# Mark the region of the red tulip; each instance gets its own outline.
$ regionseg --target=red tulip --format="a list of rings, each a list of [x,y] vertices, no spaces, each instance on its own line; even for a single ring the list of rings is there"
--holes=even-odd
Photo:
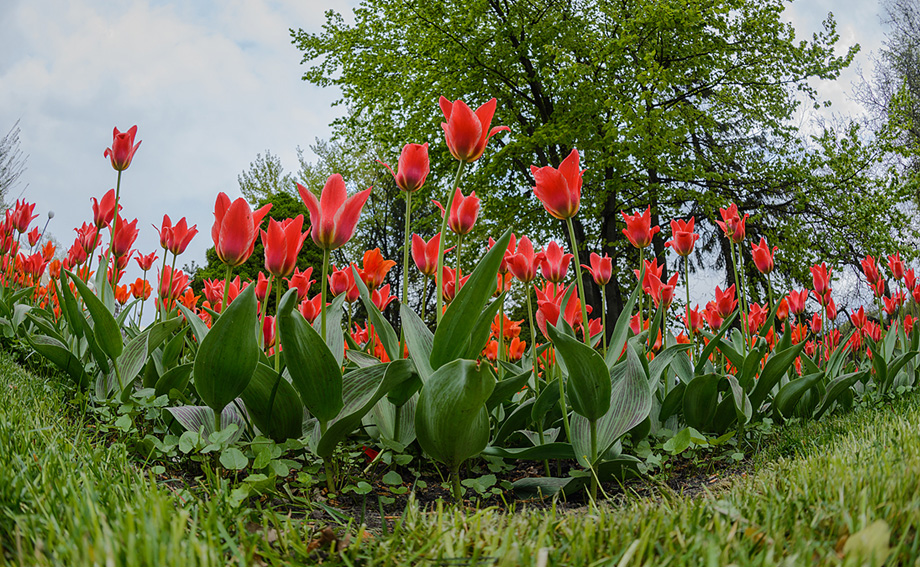
[[[579,166],[579,154],[575,148],[570,153],[560,164],[558,169],[548,166],[538,168],[532,165],[531,171],[536,183],[534,194],[553,217],[564,220],[575,216],[579,208],[581,195],[582,181],[582,171]]]
[[[904,328],[906,332],[910,333],[913,327],[918,320],[910,315],[906,315],[904,319]]]
[[[192,239],[198,232],[196,224],[188,228],[186,218],[182,217],[169,231],[165,248],[175,255],[180,255],[184,252]],[[169,217],[164,216],[164,222]],[[162,233],[161,235],[161,245],[162,243]]]
[[[920,284],[912,289],[911,293],[915,301],[915,302],[920,303]]]
[[[763,274],[769,274],[774,269],[774,260],[773,256],[778,248],[774,246],[771,250],[766,241],[762,236],[758,245],[752,244],[752,253],[754,262],[757,269]]]
[[[723,319],[719,311],[718,306],[715,301],[709,301],[703,313],[703,317],[712,331],[715,331],[721,327]]]
[[[492,338],[487,344],[485,348],[482,353],[482,356],[491,361],[496,361],[498,356],[498,341]]]
[[[33,215],[35,204],[24,201],[17,200],[13,208],[11,219],[13,225],[19,233],[23,233],[27,232],[29,225],[39,215]]]
[[[134,144],[134,140],[137,132],[137,125],[131,127],[128,131],[123,133],[119,132],[118,127],[114,128],[112,147],[105,150],[104,157],[109,157],[112,165],[115,170],[122,171],[129,167],[134,155],[141,143],[141,140]]]
[[[455,234],[462,235],[468,234],[472,229],[476,222],[480,206],[480,200],[474,191],[468,196],[464,197],[457,187],[448,218],[448,226]],[[445,212],[444,207],[437,200],[432,201],[441,211],[443,216]]]
[[[526,284],[531,282],[536,278],[538,269],[544,257],[544,252],[535,253],[529,237],[522,237],[517,247],[517,252],[509,258],[509,269],[516,278]]]
[[[704,314],[700,310],[698,305],[693,309],[689,310],[690,317],[688,322],[686,313],[683,314],[677,319],[683,322],[686,327],[695,333],[701,331],[704,319]]]
[[[864,308],[860,305],[860,309],[851,314],[850,319],[852,325],[861,333],[864,326],[865,326],[868,319],[867,318]]]
[[[130,297],[129,288],[127,285],[120,285],[115,287],[114,293],[114,297],[117,302],[121,305],[125,305]]]
[[[168,215],[164,214],[163,220],[160,228],[157,228],[156,225],[152,225],[158,233],[160,240],[160,245],[164,250],[168,249],[170,234],[172,227],[172,221]]]
[[[67,262],[72,267],[78,266],[86,262],[88,255],[85,249],[78,238],[68,251]]]
[[[582,265],[591,274],[594,281],[598,286],[604,286],[612,279],[612,259],[607,255],[601,257],[595,253],[591,253],[589,258],[590,266]]]
[[[749,307],[748,322],[748,329],[752,335],[758,333],[761,327],[766,320],[768,310],[764,307],[756,303],[751,303]]]
[[[881,279],[875,259],[871,256],[866,256],[861,262],[862,268],[870,286],[874,285]]]
[[[45,261],[51,261],[53,258],[56,250],[56,246],[53,242],[49,240],[45,244],[41,249],[42,256],[44,257]]]
[[[660,279],[664,269],[664,265],[659,266],[656,257],[650,262],[647,260],[644,261],[645,265],[645,271],[642,283],[643,291],[647,294],[651,294],[651,282],[650,278],[654,276]],[[632,270],[638,279],[641,270]]]
[[[508,351],[509,360],[514,361],[521,359],[526,349],[527,345],[526,341],[522,341],[518,336],[511,339]]]
[[[344,180],[340,174],[333,174],[328,179],[322,191],[319,199],[302,185],[297,184],[298,191],[310,214],[310,220],[312,225],[311,236],[316,245],[325,250],[335,250],[350,240],[353,235],[362,209],[368,198],[372,187],[348,197]]]
[[[356,301],[359,296],[359,291],[356,284],[351,266],[348,266],[338,271],[334,265],[332,274],[328,276],[328,282],[331,293],[335,296],[346,293],[346,300],[350,303]]]
[[[262,324],[263,340],[264,348],[267,349],[274,346],[276,337],[275,334],[275,325],[274,316],[266,315],[263,320]]]
[[[650,205],[644,213],[639,213],[632,215],[628,215],[624,212],[620,212],[623,216],[627,226],[622,232],[633,246],[640,249],[648,247],[651,244],[653,236],[660,231],[660,227],[657,226],[653,228],[650,226],[651,222]]]
[[[830,297],[825,307],[825,313],[828,319],[832,321],[836,319],[837,315],[837,309],[834,300]]]
[[[564,254],[561,248],[555,241],[551,241],[543,252],[543,258],[541,262],[542,271],[544,278],[553,283],[561,283],[566,279],[567,271],[570,262],[574,254]]]
[[[268,231],[261,231],[261,237],[265,252],[265,260],[264,265],[267,272],[278,277],[285,277],[291,274],[295,269],[298,255],[307,236],[302,230],[304,220],[303,215],[299,215],[293,219],[286,219],[281,223],[269,218]]]
[[[188,284],[188,276],[184,274],[181,270],[173,270],[168,264],[160,275],[158,292],[161,298],[166,299],[176,299],[180,297]],[[170,287],[170,280],[172,283]]]
[[[879,279],[878,281],[870,285],[874,293],[875,297],[881,297],[885,295],[886,289],[886,281],[883,279]]]
[[[115,211],[115,198],[116,196],[115,189],[111,189],[103,195],[101,201],[97,201],[96,198],[92,198],[93,204],[92,206],[94,223],[97,228],[107,227],[114,217]],[[119,209],[123,208],[119,205]]]
[[[746,214],[741,218],[736,204],[732,203],[727,209],[720,209],[719,211],[723,221],[716,221],[717,225],[722,229],[725,235],[735,243],[741,243],[745,236],[745,222],[750,216]]]
[[[715,298],[717,311],[722,318],[729,316],[735,309],[737,305],[737,301],[735,298],[735,285],[733,284],[724,291],[718,286],[715,289]]]
[[[215,206],[215,222],[211,230],[212,237],[218,257],[224,264],[234,267],[242,264],[252,255],[261,222],[272,206],[268,204],[254,212],[250,208],[249,204],[243,198],[239,198],[232,202],[226,194],[222,192],[218,194]]]
[[[823,296],[830,291],[830,271],[824,262],[820,266],[816,265],[810,268],[812,274],[814,290],[818,296]]]
[[[805,304],[809,294],[808,290],[802,290],[800,291],[790,291],[788,295],[789,307],[792,313],[796,315],[802,314],[805,308]]]
[[[307,300],[306,299],[302,301],[299,308],[302,315],[311,325],[321,313],[321,295],[317,294],[314,298]]]
[[[270,291],[270,280],[261,270],[258,274],[256,283],[255,292],[256,297],[259,302],[263,302]],[[206,292],[206,297],[211,297],[207,294]]]
[[[138,221],[135,218],[130,224],[118,217],[114,225],[116,227],[112,239],[112,252],[116,258],[124,256],[130,251],[137,237],[139,232],[136,226]]]
[[[915,289],[917,282],[915,272],[913,268],[905,271],[904,274],[904,280],[906,287],[910,290]]]
[[[823,323],[820,312],[813,313],[811,324],[811,329],[813,333],[817,334],[821,332]]]
[[[452,301],[461,287],[466,283],[470,276],[469,275],[460,278],[459,287],[457,284],[455,271],[445,265],[442,269],[442,279],[443,283],[442,288],[443,297],[446,302]]]
[[[38,242],[41,236],[41,235],[37,227],[33,227],[32,231],[29,231],[27,237],[30,247],[34,247]]]
[[[782,297],[780,301],[777,308],[776,317],[779,321],[785,321],[788,317],[790,312],[789,303],[786,297]]]
[[[673,301],[676,285],[679,275],[675,272],[666,285],[656,276],[652,275],[650,279],[651,296],[656,308],[668,309]]]
[[[389,171],[400,189],[407,192],[414,192],[423,186],[430,171],[430,166],[428,152],[428,143],[422,144],[409,143],[404,146],[400,155],[396,174],[389,165],[379,160],[376,161],[386,167]]]
[[[427,242],[418,235],[413,233],[411,251],[414,262],[420,271],[426,276],[435,276],[437,269],[437,258],[440,239],[440,233],[438,233]]]
[[[894,279],[901,281],[904,277],[905,267],[903,262],[900,258],[899,253],[897,253],[888,256],[888,265]]]
[[[395,261],[384,259],[378,247],[374,249],[365,251],[362,261],[363,269],[359,269],[359,274],[362,280],[371,292],[382,284],[389,270],[396,265]]]
[[[389,304],[397,300],[397,297],[390,295],[390,285],[386,284],[378,289],[374,289],[371,294],[372,303],[383,313]]]
[[[691,217],[688,221],[676,220],[672,220],[670,224],[672,232],[672,239],[664,244],[667,247],[671,247],[679,256],[688,256],[693,250],[695,243],[700,235],[694,233],[695,218]]]
[[[298,301],[302,302],[307,298],[310,286],[316,281],[310,279],[313,270],[312,266],[301,272],[296,267],[289,280],[289,289],[297,289]]]
[[[155,252],[153,252],[147,255],[139,255],[135,258],[138,265],[142,271],[147,271],[151,269],[153,262],[157,260],[158,258]]]
[[[135,282],[129,285],[133,298],[145,300],[149,298],[152,290],[149,282],[141,278],[137,278]]]
[[[220,312],[223,293],[224,284],[221,280],[207,279],[204,282],[204,293],[208,302],[213,306],[214,310]]]
[[[503,256],[499,269],[499,274],[507,274],[509,270],[509,264],[511,257],[515,254],[516,246],[517,246],[516,235],[512,232],[508,246]],[[495,244],[494,239],[490,236],[488,240],[488,248],[491,249]]]
[[[442,96],[438,101],[446,122],[440,123],[444,131],[449,151],[454,158],[460,161],[469,163],[478,160],[484,152],[488,140],[498,132],[511,130],[506,126],[497,126],[490,129],[491,124],[498,102],[493,98],[481,106],[474,113],[461,99],[453,102]]]

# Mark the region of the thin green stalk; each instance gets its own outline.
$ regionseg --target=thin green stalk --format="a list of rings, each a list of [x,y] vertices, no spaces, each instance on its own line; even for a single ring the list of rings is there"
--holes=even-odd
[[[173,253],[173,259],[171,263],[171,269],[170,276],[168,282],[167,288],[167,292],[171,297],[173,279],[175,270],[175,266],[177,255]],[[169,310],[164,303],[164,319],[169,314]],[[164,257],[165,260],[165,254]]]
[[[268,282],[266,290],[265,299],[263,300],[258,318],[260,322],[264,322],[264,319],[267,313],[267,300],[272,290],[274,276],[269,274]],[[276,318],[277,316],[277,301],[276,303]],[[263,345],[264,348],[264,342]]]
[[[463,239],[463,235],[459,233],[457,241],[457,258],[456,262],[455,283],[454,293],[455,295],[459,292],[461,275],[461,255]]]
[[[394,429],[394,441],[399,442],[400,434],[400,421],[401,415],[402,405],[395,406]]]
[[[443,309],[443,279],[444,241],[448,218],[456,190],[459,186],[467,162],[461,161],[458,167],[454,182],[449,191],[449,195],[448,200],[442,220],[440,230],[439,245],[437,263],[437,270],[435,275],[437,284],[436,303],[437,307],[436,320],[438,324],[441,321]]]
[[[229,302],[229,292],[230,280],[232,275],[232,271],[233,267],[227,263],[225,271],[225,279],[223,294],[221,301],[221,313],[226,310],[227,306]],[[164,258],[164,268],[165,266],[165,256]]]
[[[691,344],[691,360],[693,360],[695,353],[695,340],[691,317],[690,299],[689,280],[689,256],[684,256],[685,264],[684,274],[686,293],[686,324]]]
[[[606,294],[605,292],[606,284],[601,286],[601,305],[602,327],[603,328],[602,335],[603,356],[606,358],[607,352],[607,341],[606,318]]]
[[[409,278],[408,274],[409,268],[410,244],[410,230],[411,202],[411,192],[406,192],[405,195],[406,204],[405,219],[404,244],[403,265],[403,272],[402,303],[408,306],[408,286]]]
[[[424,280],[422,294],[421,319],[425,322],[428,294],[428,286],[429,276],[425,275]]]
[[[583,331],[585,343],[590,347],[592,346],[591,342],[584,289],[584,284],[582,276],[582,271],[577,244],[574,231],[572,219],[567,217],[566,221],[573,252],[576,271],[576,279],[581,305]]]
[[[215,416],[215,432],[217,432],[221,430],[221,424],[222,426],[221,419],[221,413],[223,412],[214,412]]]
[[[278,318],[278,309],[280,305],[281,297],[281,285],[276,285],[276,315],[274,320],[275,348],[275,372],[279,375],[278,379],[280,380],[280,330]],[[274,392],[273,390],[272,401],[274,397]],[[266,297],[268,296],[268,292],[266,292]],[[271,410],[271,405],[268,406]]]
[[[503,323],[504,317],[504,298],[502,298],[499,308],[499,313],[498,317],[499,321],[499,332],[498,341],[499,345],[496,358],[498,362],[498,374],[500,381],[504,376],[504,369],[500,363],[503,359],[504,349]],[[500,273],[499,278],[503,277]]]
[[[451,481],[453,489],[453,495],[456,503],[458,504],[462,503],[462,487],[460,479],[459,470],[459,465],[451,469],[450,474]]]
[[[146,300],[142,300],[140,304],[140,313],[138,317],[138,324],[139,326],[142,322],[143,313],[144,307]],[[144,270],[142,279],[146,282],[146,276],[147,270]]]
[[[322,279],[321,282],[321,335],[324,343],[326,339],[326,306],[328,270],[330,254],[329,249],[324,249],[323,254]]]
[[[165,303],[162,296],[162,278],[165,273],[165,269],[167,260],[167,255],[164,248],[164,254],[162,266],[160,271],[160,275],[159,280],[157,283],[157,296],[161,300],[161,304]],[[160,307],[157,306],[155,300],[155,322],[160,321]],[[222,303],[226,302],[225,298],[227,294],[227,290],[225,286],[224,295],[224,299],[222,299]]]
[[[560,371],[557,378],[559,384],[560,400],[560,407],[563,419],[563,424],[567,439],[570,443],[572,440],[568,411],[565,395],[565,390],[562,373]],[[556,374],[554,365],[554,374]]]
[[[530,290],[530,282],[524,284],[530,325],[531,339],[531,351],[532,365],[534,377],[534,383],[535,397],[539,395],[540,391],[539,378],[537,366],[536,334]]]
[[[734,243],[730,240],[730,248],[732,259],[733,270],[735,275],[736,291],[739,297],[739,306],[741,310],[741,329],[746,345],[747,343],[747,332],[744,314],[744,303],[741,291],[742,284],[739,278],[738,265],[735,252]]]
[[[592,473],[594,464],[597,462],[597,424],[596,420],[590,420],[590,440]],[[596,474],[591,475],[591,501],[596,502],[597,494],[598,483]]]
[[[117,228],[117,221],[119,217],[120,184],[121,181],[122,171],[118,169],[116,188],[116,195],[114,205],[114,213],[112,222],[110,226],[110,245],[105,255],[105,265],[107,269],[114,243],[114,234]],[[112,286],[114,292],[114,283]]]

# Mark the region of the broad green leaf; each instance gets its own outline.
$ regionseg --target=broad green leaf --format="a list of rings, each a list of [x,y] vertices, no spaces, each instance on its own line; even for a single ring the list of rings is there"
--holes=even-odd
[[[477,359],[481,354],[486,345],[491,332],[491,326],[505,298],[505,291],[500,296],[490,303],[480,314],[469,338],[469,346],[464,358],[473,359]]]
[[[600,460],[610,447],[620,438],[648,417],[652,406],[652,394],[648,386],[648,375],[646,369],[634,347],[627,348],[626,371],[622,378],[616,381],[610,392],[609,410],[597,422],[597,456]],[[572,442],[579,463],[586,468],[592,466],[599,461],[591,462],[590,421],[578,414],[573,414],[571,422]]]
[[[672,389],[665,398],[659,411],[659,419],[662,423],[682,409],[684,393],[688,384],[681,382]]]
[[[865,376],[866,372],[855,372],[836,377],[827,384],[826,392],[821,402],[819,407],[814,414],[814,419],[820,419],[821,417],[844,392],[849,391],[854,384]]]
[[[177,305],[191,328],[194,335],[200,346],[209,331],[209,329],[203,320],[197,315],[184,306],[180,301]]]
[[[240,396],[254,424],[263,434],[277,442],[282,442],[288,439],[302,437],[303,407],[297,393],[288,381],[276,373],[272,367],[259,363],[256,367],[252,379]],[[270,401],[274,390],[274,402]]]
[[[479,454],[488,445],[490,430],[489,416],[485,404],[495,387],[495,378],[490,367],[473,361],[458,359],[440,366],[421,390],[416,413],[416,428],[417,438],[423,450],[436,460],[447,465],[450,470],[456,470],[463,461]],[[503,251],[507,248],[508,232],[502,240],[492,249]],[[493,285],[494,273],[489,283]]]
[[[698,375],[702,374],[704,367],[707,362],[709,357],[719,345],[721,337],[730,329],[739,312],[737,308],[731,315],[724,320],[718,332],[714,335],[704,334],[710,341],[704,348],[694,368],[694,373]]]
[[[83,336],[86,320],[69,286],[63,277],[57,287],[60,292],[59,297],[63,299],[62,314],[66,320],[71,332],[78,338]]]
[[[398,433],[396,429],[397,407],[386,399],[380,399],[373,409],[373,419],[378,428],[382,437],[393,441],[405,447],[412,443],[416,439],[415,424],[415,415],[418,396],[416,394],[400,407],[398,412],[399,426]]]
[[[631,293],[620,314],[615,324],[613,331],[611,335],[605,362],[608,368],[612,368],[625,352],[624,347],[626,343],[630,329],[629,325],[635,303],[642,292],[642,283],[645,272],[645,267],[643,262],[638,278],[638,282]]]
[[[683,407],[684,417],[688,425],[702,431],[706,431],[716,412],[718,399],[718,385],[721,378],[715,374],[697,375],[686,387],[683,400]]]
[[[183,327],[178,334],[171,338],[164,347],[161,362],[165,369],[170,369],[177,365],[183,348],[185,345],[188,327]]]
[[[433,370],[429,361],[431,354],[434,336],[414,310],[404,304],[400,304],[400,315],[407,346],[410,356],[423,383],[427,381],[432,374]]]
[[[155,395],[159,396],[167,394],[174,389],[180,392],[185,392],[191,377],[193,367],[193,363],[187,363],[170,369],[157,379],[155,383]]]
[[[475,269],[448,307],[434,335],[430,363],[433,370],[438,370],[441,366],[459,358],[468,348],[470,337],[477,321],[485,306],[495,289],[497,274],[511,235],[510,228],[503,235],[478,263]]]
[[[51,337],[42,335],[27,336],[27,340],[33,349],[53,363],[57,366],[69,376],[79,388],[84,389],[88,387],[90,382],[90,378],[86,373],[83,365],[77,357],[61,342]]]
[[[532,397],[519,405],[502,421],[494,438],[492,441],[493,445],[499,445],[514,433],[519,430],[525,429],[533,421],[532,416],[532,409],[535,403]],[[558,401],[558,387],[557,390],[557,399]]]
[[[516,393],[526,386],[528,381],[532,374],[532,369],[526,371],[505,379],[497,381],[495,388],[486,403],[487,409],[491,411],[497,405],[509,399]]]
[[[547,324],[547,331],[557,350],[558,355],[564,360],[568,375],[567,392],[568,398],[575,413],[583,416],[590,421],[596,420],[606,414],[610,407],[611,393],[610,373],[602,357],[590,347],[558,330],[552,324]],[[647,379],[644,386],[648,389]]]
[[[784,418],[790,417],[796,405],[805,393],[813,387],[824,378],[825,374],[822,372],[807,375],[789,382],[781,387],[779,391],[773,400],[774,415]]]
[[[344,337],[346,333],[342,333],[342,317],[344,314],[343,306],[347,297],[346,294],[339,294],[330,303],[326,309],[327,313],[326,330],[326,343],[329,349],[333,354],[339,366],[342,366],[344,359],[344,348],[345,342]],[[322,318],[318,316],[311,326],[317,333],[321,335]]]
[[[682,353],[686,355],[690,345],[682,344],[677,344],[668,347],[657,354],[653,360],[648,364],[649,374],[649,382],[653,391],[657,389],[660,383],[662,375],[673,362],[677,359],[678,355]],[[669,387],[673,387],[673,380]],[[671,376],[666,377],[669,381]]]
[[[93,321],[93,330],[96,341],[103,352],[113,361],[117,359],[124,347],[121,330],[111,312],[93,292],[86,285],[81,279],[69,271],[65,273],[71,278],[89,311]]]
[[[219,459],[221,465],[230,470],[243,470],[248,464],[248,458],[238,449],[234,447],[229,447],[221,451]]]
[[[255,286],[248,286],[229,305],[212,327],[199,346],[194,363],[194,378],[196,390],[203,401],[215,411],[220,411],[243,392],[250,381],[258,361],[259,351],[255,330],[257,315],[257,304],[255,296]]]
[[[310,326],[295,307],[297,300],[296,290],[291,289],[284,295],[278,308],[278,318],[283,357],[294,386],[300,395],[301,399],[311,414],[322,422],[327,422],[338,415],[343,406],[341,368],[320,335]]]
[[[340,416],[331,422],[325,433],[321,436],[317,449],[317,454],[325,459],[331,457],[337,444],[342,441],[359,426],[364,417],[387,392],[415,375],[413,365],[408,360],[400,359],[386,364],[382,364],[375,367],[359,369],[346,374],[343,378],[343,391],[344,405]]]
[[[742,424],[746,424],[751,420],[753,413],[752,405],[745,391],[741,386],[738,380],[733,376],[728,375],[727,379],[729,386],[729,393],[735,408],[738,421]]]
[[[483,455],[498,457],[507,459],[528,460],[561,459],[571,459],[575,458],[575,451],[570,443],[555,442],[531,447],[519,448],[505,448],[489,446],[482,451]]]
[[[800,355],[805,345],[804,341],[784,351],[772,354],[767,361],[749,396],[753,409],[758,411],[775,385],[779,382],[782,377],[794,363],[796,358]]]
[[[165,408],[186,430],[197,433],[202,431],[206,441],[215,433],[215,415],[214,410],[206,406],[179,406]],[[226,440],[232,444],[239,440],[245,427],[245,419],[234,404],[227,404],[221,413],[221,431],[225,430],[232,424],[236,424],[236,431]]]

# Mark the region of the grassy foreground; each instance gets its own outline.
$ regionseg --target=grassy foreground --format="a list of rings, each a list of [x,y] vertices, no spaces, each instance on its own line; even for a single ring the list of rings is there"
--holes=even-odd
[[[920,394],[908,395],[892,405],[783,429],[755,461],[755,472],[710,495],[692,499],[665,492],[659,500],[637,499],[624,504],[563,514],[549,510],[506,514],[495,510],[422,512],[411,506],[386,533],[365,533],[357,526],[337,538],[307,520],[255,508],[233,508],[227,486],[212,487],[211,498],[196,496],[185,487],[158,481],[143,470],[123,445],[93,438],[92,431],[64,401],[68,395],[56,378],[33,377],[0,353],[0,563],[15,565],[291,565],[315,564],[402,565],[421,563],[436,565],[874,565],[920,565]],[[338,546],[342,551],[330,555],[329,548]]]

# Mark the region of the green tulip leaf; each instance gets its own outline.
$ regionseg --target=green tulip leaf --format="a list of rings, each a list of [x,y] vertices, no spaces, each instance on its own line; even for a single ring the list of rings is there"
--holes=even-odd
[[[202,341],[195,356],[193,372],[196,390],[203,401],[216,412],[219,412],[244,391],[251,379],[259,357],[259,349],[255,333],[257,321],[257,303],[255,295],[255,286],[248,286],[230,303]]]
[[[203,320],[180,302],[177,305],[191,328],[194,336],[200,345],[209,332],[209,329]],[[218,318],[214,320],[220,320]]]
[[[433,372],[430,362],[434,336],[421,319],[408,305],[400,304],[400,315],[407,346],[410,356],[423,383],[427,381]]]
[[[71,278],[89,311],[93,321],[93,330],[96,341],[100,349],[113,361],[117,359],[124,347],[121,330],[111,312],[95,294],[86,285],[81,279],[71,272],[66,271],[67,275]]]
[[[485,405],[495,386],[495,378],[488,364],[479,364],[475,361],[458,359],[440,366],[432,375],[421,391],[416,412],[416,428],[417,438],[423,450],[436,460],[446,465],[454,472],[463,461],[479,454],[488,445],[490,430],[489,416]],[[507,246],[507,232],[502,241],[496,244],[492,249],[504,251]]]
[[[514,394],[520,391],[527,383],[532,374],[532,369],[526,371],[505,379],[497,381],[495,388],[486,403],[486,407],[490,411],[495,407],[511,398]]]
[[[38,335],[26,337],[28,342],[32,348],[57,366],[70,377],[79,388],[84,389],[89,386],[90,378],[86,373],[83,365],[77,357],[62,343],[56,339],[48,336]]]
[[[500,296],[490,303],[482,312],[479,316],[474,326],[469,339],[469,346],[464,358],[475,359],[479,357],[486,346],[489,337],[491,332],[491,326],[494,321],[499,310],[505,299],[504,291]]]
[[[168,395],[170,391],[175,390],[181,392],[185,391],[190,380],[194,364],[188,363],[170,369],[157,379],[155,383],[155,396]]]
[[[820,403],[819,407],[814,414],[814,419],[820,419],[822,415],[830,409],[833,403],[845,393],[849,391],[855,383],[865,377],[866,372],[855,372],[836,377],[827,384],[826,392]]]
[[[499,445],[517,431],[527,428],[532,421],[532,409],[535,403],[532,397],[519,405],[502,421],[492,441],[493,445]],[[556,388],[557,392],[556,400],[558,400],[558,388]]]
[[[571,443],[555,442],[536,446],[521,448],[505,448],[489,446],[482,451],[483,455],[503,458],[505,459],[528,460],[561,459],[571,459],[575,458],[575,453]]]
[[[707,430],[716,412],[718,399],[718,388],[720,377],[714,374],[696,376],[686,387],[683,400],[683,406],[684,418],[689,426],[702,431]]]
[[[311,414],[323,423],[335,418],[343,407],[342,372],[336,358],[322,338],[306,321],[298,310],[294,308],[297,302],[297,289],[292,289],[283,296],[277,311],[280,339],[285,364],[291,376],[293,385],[300,395],[302,401]]]
[[[805,341],[793,346],[786,350],[771,355],[767,361],[749,396],[753,408],[758,411],[765,400],[774,387],[792,366],[799,355],[805,346]]]
[[[563,359],[565,368],[568,374],[567,393],[573,411],[591,421],[596,420],[605,415],[610,407],[611,395],[611,383],[610,372],[601,356],[589,346],[561,332],[552,325],[547,323],[547,331],[559,355]],[[648,390],[648,380],[644,384]]]
[[[369,291],[361,278],[357,267],[352,266],[353,273],[355,282],[358,288],[361,300],[367,312],[368,317],[376,332],[390,360],[396,360],[402,358],[403,353],[399,352],[399,339],[393,328],[373,302]]]
[[[791,417],[796,405],[805,393],[821,381],[825,376],[824,372],[820,372],[813,374],[807,375],[789,382],[782,386],[773,400],[774,415],[781,419]]]
[[[262,363],[258,363],[251,381],[240,395],[253,422],[263,434],[277,442],[282,442],[288,439],[300,438],[302,434],[303,407],[295,389],[288,381],[275,372],[273,368]],[[275,398],[272,402],[272,392]]]
[[[612,368],[624,353],[624,347],[626,343],[630,329],[630,320],[632,316],[632,311],[637,299],[642,292],[642,281],[644,277],[645,269],[644,263],[641,267],[638,282],[630,295],[617,320],[610,338],[610,342],[605,361],[609,369]]]

